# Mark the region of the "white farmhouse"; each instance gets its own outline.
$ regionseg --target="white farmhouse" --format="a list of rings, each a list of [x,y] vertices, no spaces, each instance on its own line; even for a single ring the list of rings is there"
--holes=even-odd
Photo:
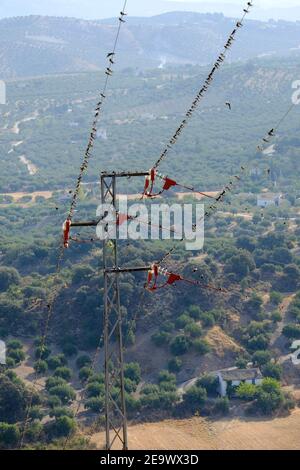
[[[262,383],[263,377],[259,369],[257,368],[247,369],[243,369],[233,368],[231,369],[223,370],[218,372],[219,386],[219,392],[222,397],[225,397],[227,394],[227,387],[230,386],[236,387],[243,383],[247,383],[256,385],[260,385]]]
[[[293,365],[297,366],[300,365],[300,340],[295,340],[297,341],[294,341],[290,349],[294,352],[290,355]]]
[[[271,206],[280,206],[282,201],[282,194],[276,194],[267,192],[259,195],[258,195],[257,199],[257,203],[258,207],[265,208]]]

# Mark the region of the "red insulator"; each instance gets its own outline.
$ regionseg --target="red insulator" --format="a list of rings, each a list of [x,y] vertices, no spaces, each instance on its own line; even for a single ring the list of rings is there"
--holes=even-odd
[[[63,240],[64,248],[68,248],[69,247],[70,231],[71,225],[72,223],[70,219],[68,219],[64,222],[63,227]]]

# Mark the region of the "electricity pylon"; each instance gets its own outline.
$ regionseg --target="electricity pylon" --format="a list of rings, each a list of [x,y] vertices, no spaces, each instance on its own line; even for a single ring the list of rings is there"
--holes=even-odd
[[[124,376],[123,319],[120,300],[120,274],[134,272],[147,272],[152,267],[137,267],[123,268],[119,266],[118,249],[117,223],[116,225],[116,236],[110,235],[107,228],[103,243],[104,302],[103,327],[105,383],[105,416],[106,438],[106,450],[111,450],[120,443],[123,450],[128,450],[128,443],[127,420]],[[72,223],[73,227],[88,226],[97,226],[100,222],[105,225],[105,218],[108,213],[113,214],[117,217],[118,211],[117,182],[119,178],[143,177],[148,176],[150,172],[112,173],[102,172],[101,177],[101,202],[105,212],[98,221]]]

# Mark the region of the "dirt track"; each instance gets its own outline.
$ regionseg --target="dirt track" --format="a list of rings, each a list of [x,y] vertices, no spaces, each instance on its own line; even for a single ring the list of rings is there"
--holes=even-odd
[[[192,419],[179,421],[170,420],[159,423],[152,423],[133,426],[129,428],[129,438],[130,448],[134,450],[300,450],[300,409],[296,409],[290,416],[266,421],[255,419],[242,420],[236,419],[225,419],[214,422],[196,417]],[[100,447],[104,440],[104,434],[95,434],[91,441]]]

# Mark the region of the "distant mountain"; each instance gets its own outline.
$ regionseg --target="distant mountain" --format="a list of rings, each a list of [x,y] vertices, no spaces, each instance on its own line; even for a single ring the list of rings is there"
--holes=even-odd
[[[96,70],[104,66],[106,52],[110,51],[114,40],[116,29],[116,19],[90,21],[68,18],[28,16],[0,20],[0,78],[5,79],[59,73],[68,73],[92,70]],[[206,64],[212,62],[223,44],[235,21],[220,14],[206,14],[183,12],[174,12],[147,18],[129,18],[122,32],[119,48],[118,63],[119,68],[133,67],[137,68],[162,67],[167,63],[182,64]],[[260,56],[279,56],[293,54],[300,49],[300,23],[270,21],[266,23],[250,20],[241,31],[230,55],[230,61],[241,61]]]

